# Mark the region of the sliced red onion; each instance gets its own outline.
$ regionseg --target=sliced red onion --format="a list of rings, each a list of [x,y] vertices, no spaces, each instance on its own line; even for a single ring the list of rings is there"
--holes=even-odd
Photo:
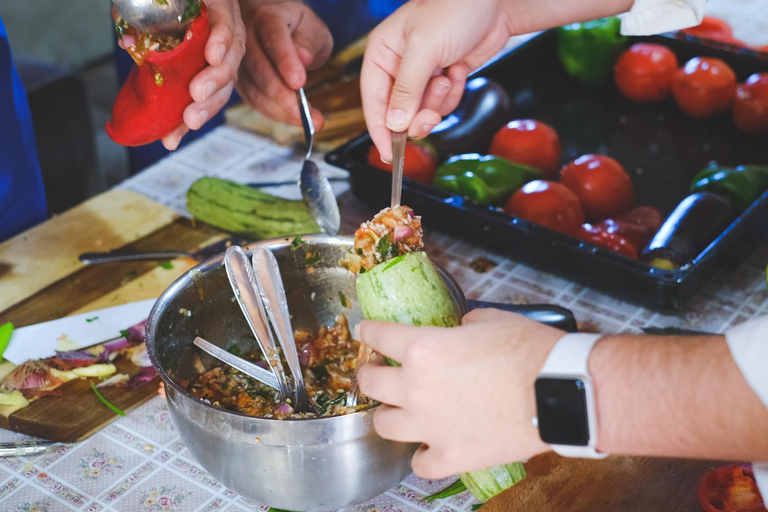
[[[145,340],[146,332],[146,327],[147,319],[127,329],[128,335],[128,339],[133,342],[142,342]]]
[[[115,375],[101,382],[94,387],[98,388],[109,387],[114,385],[123,383],[129,381],[129,375],[120,373]]]
[[[293,414],[294,410],[290,405],[284,402],[278,405],[273,411],[273,415],[278,419],[283,419]]]
[[[415,216],[414,211],[410,209],[409,209],[407,210],[406,210],[410,218],[414,218]]]
[[[260,367],[264,369],[269,369],[269,365],[267,361],[260,360],[253,363]]]
[[[123,48],[130,48],[130,47],[135,45],[136,41],[135,36],[126,34],[122,37],[121,41],[123,46]]]
[[[57,355],[50,360],[51,364],[60,369],[66,371],[80,367],[86,367],[101,362],[101,358],[87,352],[81,351],[57,351]]]
[[[153,366],[149,366],[147,367],[142,367],[140,371],[129,380],[126,387],[130,390],[135,390],[149,383],[157,376],[157,372]]]
[[[414,234],[413,228],[406,226],[399,226],[395,228],[394,235],[394,241],[397,242],[404,238],[408,237]]]
[[[148,356],[145,345],[141,345],[141,349],[137,348],[136,351],[132,354],[131,359],[132,363],[137,366],[144,367],[151,366],[152,364]]]

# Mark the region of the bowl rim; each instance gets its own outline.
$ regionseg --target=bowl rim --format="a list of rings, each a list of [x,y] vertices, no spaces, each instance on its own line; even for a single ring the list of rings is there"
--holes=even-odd
[[[287,418],[281,419],[248,415],[240,412],[228,410],[196,397],[170,377],[161,364],[158,357],[155,342],[155,334],[157,322],[170,304],[171,300],[182,291],[196,284],[196,274],[203,274],[217,270],[223,266],[224,253],[223,252],[202,262],[185,272],[163,291],[153,305],[147,320],[146,333],[147,353],[152,364],[166,387],[171,386],[176,393],[198,405],[210,408],[219,413],[229,414],[257,422],[262,421],[284,422],[331,421],[339,418],[362,417],[373,411],[381,404],[377,403],[366,409],[347,414],[324,417]],[[353,238],[345,236],[332,236],[321,234],[299,234],[257,241],[243,246],[243,249],[249,256],[255,248],[266,245],[272,250],[284,248],[291,245],[293,240],[300,237],[306,244],[315,243],[352,247]],[[458,282],[444,269],[435,263],[436,267],[448,286],[456,291],[461,313],[467,312],[466,298]]]

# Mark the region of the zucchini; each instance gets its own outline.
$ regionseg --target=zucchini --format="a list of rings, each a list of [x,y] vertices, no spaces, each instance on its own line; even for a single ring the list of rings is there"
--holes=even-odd
[[[461,320],[459,308],[439,273],[425,253],[420,251],[405,254],[379,264],[368,271],[359,275],[357,282],[357,295],[364,316],[369,319],[419,326],[429,326],[450,327],[459,325]]]
[[[273,196],[254,188],[227,180],[209,177],[199,179],[192,184],[187,193],[187,207],[193,217],[222,230],[258,239],[265,239],[297,234],[316,233],[320,231],[303,202],[284,199]]]
[[[357,281],[358,300],[365,318],[421,326],[453,327],[460,325],[461,315],[456,301],[434,265],[425,253],[420,251],[406,254],[384,262],[359,275]],[[507,464],[461,474],[460,480],[478,500],[485,501],[524,478],[526,473],[521,462]],[[461,484],[454,483],[446,492],[461,492]],[[390,360],[390,364],[398,364]],[[447,494],[438,497],[451,496]]]

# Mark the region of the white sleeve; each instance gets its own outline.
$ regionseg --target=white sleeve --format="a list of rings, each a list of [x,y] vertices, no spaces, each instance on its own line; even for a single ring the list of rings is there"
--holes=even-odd
[[[727,342],[732,356],[747,381],[766,407],[768,407],[768,349],[768,316],[763,316],[741,324],[725,332]],[[768,496],[768,462],[752,464],[758,486],[763,496]]]
[[[635,0],[632,8],[629,13],[622,18],[621,34],[632,36],[649,35],[678,30],[699,25],[702,21],[704,14],[705,0]]]

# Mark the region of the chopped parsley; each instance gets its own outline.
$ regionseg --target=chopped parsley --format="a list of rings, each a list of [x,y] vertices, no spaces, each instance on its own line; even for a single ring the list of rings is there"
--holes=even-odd
[[[235,344],[233,345],[227,349],[228,352],[236,356],[239,356],[240,354],[240,349],[238,345]]]
[[[338,292],[341,304],[344,308],[350,308],[348,300],[342,291],[340,291]]]
[[[391,243],[390,245],[389,235],[384,235],[378,242],[376,250],[379,255],[384,258],[388,255],[391,249]]]
[[[291,245],[291,251],[295,251],[296,250],[302,245],[305,243],[302,239],[303,238],[299,235],[292,240]]]
[[[99,317],[98,316],[94,316],[96,317],[86,318],[86,322],[90,323],[96,320],[98,320]]]
[[[199,14],[201,7],[201,0],[187,0],[188,6],[184,11],[181,16],[180,21],[184,22],[194,18]]]
[[[173,269],[174,267],[172,262],[170,261],[165,261],[160,263],[159,262],[159,266],[164,269],[169,270]]]
[[[120,332],[121,336],[127,339],[131,338],[130,337],[130,334],[128,330],[120,330]]]
[[[311,254],[313,253],[307,253],[307,256],[305,260],[305,266],[309,267],[310,266],[318,262],[322,259],[322,255],[319,253]]]

